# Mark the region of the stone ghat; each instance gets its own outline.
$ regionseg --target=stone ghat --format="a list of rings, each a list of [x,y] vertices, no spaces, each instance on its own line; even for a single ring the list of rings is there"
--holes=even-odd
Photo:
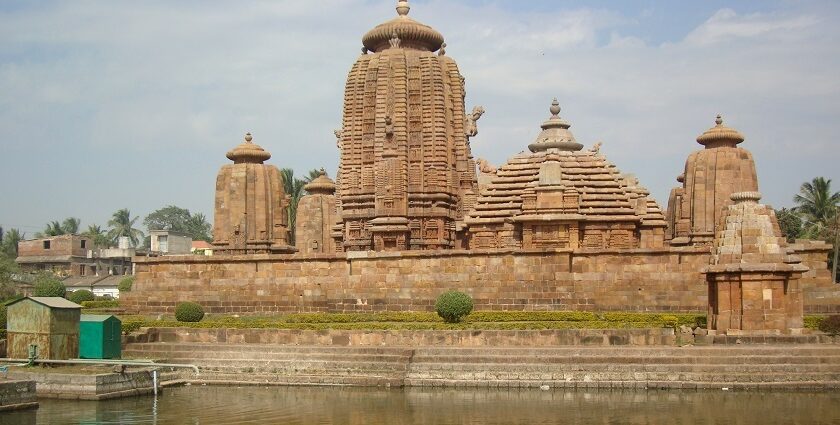
[[[166,343],[131,343],[126,346],[125,355],[199,365],[201,373],[197,376],[180,373],[167,376],[171,383],[194,382],[207,384],[401,386],[544,388],[669,388],[702,389],[706,388],[753,389],[827,389],[840,387],[840,345],[729,345],[702,347],[634,346],[475,347],[429,346],[401,347],[389,346],[365,347],[296,346],[292,345],[170,342]]]
[[[600,311],[703,312],[707,310],[707,285],[699,269],[709,264],[709,249],[701,247],[669,248],[656,249],[610,250],[538,250],[361,252],[332,255],[276,255],[135,257],[136,279],[133,290],[121,296],[121,304],[128,312],[149,314],[172,313],[180,301],[198,302],[210,313],[266,314],[288,312],[431,311],[439,293],[452,289],[463,290],[473,297],[476,310],[575,310]],[[840,312],[840,289],[830,283],[830,274],[825,263],[828,244],[817,247],[799,244],[795,251],[811,269],[802,278],[805,312]]]
[[[95,374],[48,372],[39,372],[16,370],[10,370],[8,374],[10,378],[26,380],[33,382],[33,387],[38,397],[63,399],[100,400],[133,396],[153,393],[152,369],[143,369],[117,373],[101,373]]]
[[[39,406],[36,396],[36,385],[34,381],[28,380],[4,380],[0,382],[0,412],[14,410],[35,409]]]

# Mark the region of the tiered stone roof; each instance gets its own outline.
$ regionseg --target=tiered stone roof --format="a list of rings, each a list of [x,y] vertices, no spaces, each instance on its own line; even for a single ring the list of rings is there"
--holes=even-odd
[[[565,187],[574,189],[580,194],[578,215],[587,220],[600,221],[637,221],[647,225],[665,226],[664,217],[661,210],[645,188],[639,185],[634,178],[627,179],[596,149],[584,150],[568,129],[570,125],[558,117],[559,107],[555,102],[551,107],[552,117],[542,125],[543,130],[535,142],[528,147],[534,152],[521,152],[499,168],[489,184],[480,193],[476,204],[466,220],[467,224],[498,223],[522,214],[523,196],[540,186],[540,171],[545,163],[557,162],[561,171],[559,183]]]

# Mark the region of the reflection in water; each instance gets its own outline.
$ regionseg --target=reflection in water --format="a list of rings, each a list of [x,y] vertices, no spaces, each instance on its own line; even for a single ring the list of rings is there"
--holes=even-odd
[[[0,414],[0,423],[28,424],[233,424],[248,423],[271,424],[546,424],[563,423],[586,424],[789,424],[840,423],[840,394],[807,392],[666,391],[594,390],[565,391],[465,389],[391,389],[332,387],[229,387],[192,386],[168,389],[156,399],[151,396],[97,402],[42,400],[40,410]]]

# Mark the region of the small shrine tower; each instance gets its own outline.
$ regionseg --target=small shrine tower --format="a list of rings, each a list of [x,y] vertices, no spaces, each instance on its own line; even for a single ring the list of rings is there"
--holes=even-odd
[[[666,216],[668,224],[666,238],[673,245],[699,245],[710,244],[714,238],[715,227],[727,206],[731,205],[730,195],[737,192],[756,192],[758,187],[755,165],[751,152],[736,145],[744,142],[744,136],[736,130],[725,126],[719,114],[715,121],[716,125],[699,136],[696,141],[705,148],[691,153],[686,161],[684,173],[676,179],[683,184],[671,191]]]
[[[282,175],[275,166],[263,164],[271,157],[270,153],[252,142],[251,134],[247,132],[244,142],[225,154],[234,163],[224,165],[218,173],[216,185],[214,225],[213,231],[215,251],[224,254],[278,253],[294,252],[295,248],[289,245],[288,214],[288,198],[284,192]]]

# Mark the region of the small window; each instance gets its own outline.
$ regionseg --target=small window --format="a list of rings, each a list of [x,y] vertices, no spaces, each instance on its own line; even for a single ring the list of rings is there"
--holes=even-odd
[[[85,276],[85,266],[83,265],[79,265],[79,276]]]
[[[44,241],[43,242],[43,249],[50,249],[51,247],[51,242],[50,240],[46,240]]]
[[[82,239],[84,240],[81,240],[81,248],[84,249],[86,248],[86,240]]]

